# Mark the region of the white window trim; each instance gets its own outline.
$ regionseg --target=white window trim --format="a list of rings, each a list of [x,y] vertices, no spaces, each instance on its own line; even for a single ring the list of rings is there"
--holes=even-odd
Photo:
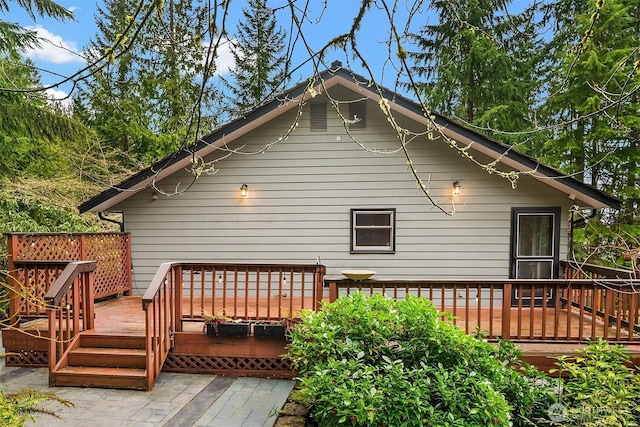
[[[351,253],[395,253],[396,216],[396,212],[395,208],[382,208],[378,209],[351,209]],[[372,228],[378,229],[383,228],[390,229],[390,240],[389,245],[379,246],[357,246],[356,241],[356,234],[357,229],[370,229]],[[388,214],[390,217],[390,226],[356,226],[356,217],[361,214]]]

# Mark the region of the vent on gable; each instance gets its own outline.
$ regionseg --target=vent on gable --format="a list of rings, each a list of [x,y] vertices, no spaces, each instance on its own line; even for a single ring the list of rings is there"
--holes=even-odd
[[[349,129],[366,129],[366,101],[358,101],[349,104],[349,120],[355,120],[355,122],[349,124]]]
[[[327,131],[327,104],[323,102],[310,103],[310,131]]]

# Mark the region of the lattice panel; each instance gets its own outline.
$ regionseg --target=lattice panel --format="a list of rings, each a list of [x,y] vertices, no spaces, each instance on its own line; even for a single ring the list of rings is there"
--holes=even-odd
[[[80,236],[72,234],[34,234],[32,235],[21,235],[18,240],[17,249],[17,253],[13,254],[14,261],[35,260],[77,260],[81,259],[81,251]]]
[[[224,373],[233,375],[235,373],[249,374],[253,372],[258,376],[271,376],[286,377],[293,376],[292,367],[290,361],[279,358],[261,358],[218,356],[206,356],[182,355],[170,353],[165,362],[163,369],[167,371],[175,372],[196,373]]]
[[[289,363],[281,359],[277,358],[273,359],[269,358],[237,358],[236,365],[236,369],[247,370],[267,371],[282,370],[291,370],[291,367]]]
[[[14,289],[19,296],[18,303],[20,314],[24,316],[37,316],[46,315],[46,307],[44,301],[44,296],[49,289],[53,284],[62,271],[61,265],[40,265],[34,268],[22,268],[13,272],[13,277],[17,280],[18,286]]]
[[[86,235],[85,240],[85,260],[97,260],[97,268],[94,278],[94,297],[100,298],[129,290],[128,279],[128,267],[129,263],[127,257],[128,235],[116,234],[100,234],[96,235]]]
[[[128,247],[129,235],[125,233],[79,233],[57,234],[35,233],[10,235],[15,243],[12,255],[13,262],[24,264],[12,272],[18,283],[19,292],[24,296],[18,305],[21,312],[16,314],[27,316],[34,316],[46,313],[38,308],[43,306],[43,296],[59,276],[64,266],[45,266],[41,264],[36,266],[26,263],[30,261],[53,261],[94,260],[98,263],[94,278],[94,298],[100,298],[124,292],[130,291],[129,275],[130,263]]]
[[[5,365],[11,367],[44,367],[48,366],[48,352],[44,351],[40,351],[28,350],[30,351],[20,350],[22,351],[7,352],[5,355]]]

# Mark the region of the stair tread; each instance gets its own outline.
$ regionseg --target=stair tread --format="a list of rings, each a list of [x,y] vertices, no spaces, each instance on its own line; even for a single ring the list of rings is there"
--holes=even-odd
[[[104,375],[116,377],[136,377],[141,378],[145,377],[145,369],[135,368],[125,368],[103,367],[70,366],[62,367],[54,374],[71,374],[76,375],[99,376],[104,376]]]
[[[109,347],[79,347],[71,351],[72,353],[95,354],[128,355],[146,355],[146,350],[142,349],[123,348]]]
[[[110,348],[131,349],[146,349],[146,339],[144,336],[132,335],[109,335],[90,333],[82,333],[80,337],[80,347]]]

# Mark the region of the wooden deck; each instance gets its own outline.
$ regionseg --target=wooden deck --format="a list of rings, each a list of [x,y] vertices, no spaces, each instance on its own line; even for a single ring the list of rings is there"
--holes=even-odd
[[[543,309],[538,307],[511,313],[510,323],[512,340],[518,341],[518,336],[538,336],[540,342],[551,341],[544,338],[549,330],[572,337],[580,335],[580,329],[595,330],[598,336],[604,335],[605,325],[600,321],[593,322],[591,317],[581,316],[579,308],[572,308],[570,315],[566,309],[560,309],[558,318],[543,315]],[[141,305],[141,297],[132,296],[113,299],[96,304],[95,332],[100,334],[115,335],[145,335],[145,320]],[[233,304],[224,311],[226,316],[236,319],[260,320],[259,314],[268,312],[280,317],[289,313],[299,313],[301,309],[313,306],[313,298],[291,300],[284,297],[280,299],[261,298],[258,303],[247,307],[241,306],[234,309]],[[459,307],[455,310],[451,307],[445,307],[445,311],[455,313],[453,323],[468,333],[474,333],[478,325],[483,333],[502,330],[502,319],[493,315],[488,307],[480,310],[474,307],[464,308]],[[185,302],[183,306],[184,319],[183,324],[183,332],[202,332],[202,322],[195,319],[189,320],[186,314],[193,312],[195,317],[200,316],[201,310],[197,308],[211,306],[211,298],[193,298],[193,304]],[[607,328],[609,337],[616,337],[616,327],[611,325]],[[533,341],[527,337],[527,342]]]
[[[286,341],[262,340],[249,338],[229,338],[211,337],[204,334],[202,321],[185,319],[181,332],[175,332],[174,344],[164,369],[172,372],[219,373],[230,374],[230,360],[240,357],[246,359],[243,364],[254,366],[256,362],[250,360],[259,359],[266,363],[260,373],[264,376],[286,376],[280,356],[286,352]],[[95,305],[95,327],[90,334],[120,337],[136,337],[143,339],[145,335],[145,319],[140,296],[130,296],[100,302]],[[6,365],[33,366],[28,360],[21,364],[20,359],[23,355],[46,351],[48,333],[46,319],[25,323],[20,331],[4,329],[3,336],[8,355]],[[526,315],[520,317],[514,312],[510,320],[514,338],[519,329],[528,337],[531,327],[534,335],[544,336],[543,329],[565,331],[573,329],[571,336],[576,336],[578,325],[592,327],[591,323],[579,322],[580,313],[575,311],[568,317],[564,309],[557,322],[547,320],[546,324],[541,324],[542,308],[526,310]],[[569,354],[589,341],[559,342],[541,339],[537,341],[525,340],[517,343],[525,355],[523,359],[545,370],[554,366],[554,357]],[[461,311],[455,320],[456,325],[473,333],[477,323],[484,330],[501,330],[502,319],[489,316],[489,308],[481,311],[470,308]],[[237,317],[254,318],[256,312],[265,312],[267,299],[259,301],[258,308],[239,308]],[[640,363],[640,345],[626,345],[636,363]],[[206,305],[211,302],[206,299],[184,307],[184,313],[189,313],[202,304]],[[279,303],[288,302],[285,298],[279,301],[271,301],[274,313],[280,309]],[[235,369],[235,375],[250,375],[251,369]],[[609,328],[611,336],[616,336],[615,328]],[[269,363],[277,369],[269,373]],[[227,316],[235,316],[231,310],[227,310]],[[602,333],[603,324],[595,324]],[[300,305],[312,304],[310,300]]]
[[[327,278],[325,265],[192,262],[168,262],[160,265],[142,297],[128,297],[131,287],[130,237],[123,233],[116,235],[20,235],[10,238],[9,269],[12,273],[9,317],[13,319],[46,318],[22,323],[19,329],[3,329],[3,341],[7,354],[4,362],[10,366],[49,366],[50,385],[67,385],[151,389],[161,371],[278,377],[292,375],[290,363],[281,357],[286,351],[286,340],[259,339],[255,337],[229,338],[206,336],[203,331],[203,313],[248,320],[278,320],[295,317],[301,309],[319,310],[321,301],[333,301],[352,292],[383,293],[395,299],[403,299],[410,295],[429,298],[438,310],[450,312],[456,326],[473,335],[478,329],[488,340],[508,339],[519,344],[529,362],[546,369],[554,365],[552,357],[571,353],[577,347],[602,338],[626,346],[633,354],[635,364],[640,362],[640,296],[635,292],[640,283],[634,272],[562,261],[562,279],[392,279],[353,281],[343,277]],[[126,296],[100,302],[95,299],[115,295]]]
[[[559,318],[546,317],[546,322],[542,322],[543,308],[524,309],[520,314],[512,312],[510,322],[512,339],[518,342],[518,335],[527,336],[540,336],[539,342],[550,341],[543,338],[545,331],[570,332],[568,336],[577,336],[581,327],[590,330],[594,328],[599,336],[604,334],[604,324],[597,321],[593,323],[590,317],[581,317],[579,309],[573,308],[569,317],[566,309],[561,309]],[[145,336],[145,319],[140,295],[112,299],[96,303],[95,308],[95,333],[109,335],[134,335]],[[278,317],[276,313],[299,313],[301,309],[312,307],[313,299],[307,297],[306,302],[298,299],[290,304],[288,297],[278,300],[261,298],[257,304],[248,307],[240,306],[234,311],[233,305],[225,310],[225,315],[234,319],[258,320],[263,318],[256,313],[270,312]],[[474,307],[454,309],[446,306],[444,311],[456,314],[452,323],[469,333],[474,333],[478,325],[483,332],[501,330],[503,321],[500,317],[492,316],[489,307],[479,310]],[[203,321],[197,319],[201,314],[200,308],[207,309],[211,304],[211,298],[193,298],[193,304],[186,302],[182,305],[185,316],[183,323],[183,332],[202,332]],[[48,335],[46,318],[25,323],[22,328],[44,336]],[[611,325],[607,329],[610,337],[616,336],[616,327]]]

